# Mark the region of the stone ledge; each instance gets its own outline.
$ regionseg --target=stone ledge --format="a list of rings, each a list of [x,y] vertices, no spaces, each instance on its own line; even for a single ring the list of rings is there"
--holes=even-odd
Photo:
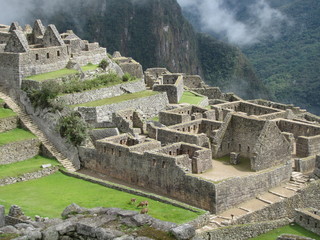
[[[58,171],[58,167],[54,166],[56,167],[53,167],[42,169],[38,171],[30,173],[26,173],[21,175],[17,177],[9,177],[1,179],[0,180],[0,186],[4,186],[20,182],[27,181],[34,179],[42,178],[42,177],[50,175]]]

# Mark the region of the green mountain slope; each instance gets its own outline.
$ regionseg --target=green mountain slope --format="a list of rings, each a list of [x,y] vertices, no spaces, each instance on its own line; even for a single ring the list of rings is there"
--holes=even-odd
[[[284,29],[280,38],[275,40],[268,40],[243,50],[252,62],[258,73],[271,91],[274,98],[279,101],[291,103],[305,107],[316,113],[320,113],[320,68],[319,64],[320,58],[320,2],[317,0],[297,0],[284,3],[278,7],[292,20],[292,26]]]

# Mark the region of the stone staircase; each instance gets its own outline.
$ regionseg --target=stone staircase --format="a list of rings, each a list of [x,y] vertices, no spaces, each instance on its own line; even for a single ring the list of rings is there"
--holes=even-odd
[[[18,115],[20,119],[23,123],[32,133],[38,137],[38,138],[49,152],[69,171],[74,172],[77,170],[69,159],[63,156],[48,140],[44,133],[34,124],[33,123],[31,118],[24,112],[22,108],[15,103],[10,97],[5,94],[1,92],[0,93],[0,98],[4,100],[9,107]]]
[[[287,198],[294,196],[299,190],[303,188],[308,181],[309,177],[299,172],[292,172],[291,178],[289,182],[282,184],[281,186],[270,189],[269,191],[261,194],[255,198],[242,203],[236,207],[228,210],[218,215],[211,215],[209,224],[197,230],[200,233],[209,231],[220,227],[224,227],[230,225],[232,221],[240,218],[246,215],[264,208],[270,205],[281,201]]]

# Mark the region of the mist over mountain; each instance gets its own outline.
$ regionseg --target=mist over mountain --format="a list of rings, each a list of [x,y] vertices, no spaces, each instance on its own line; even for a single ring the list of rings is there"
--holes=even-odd
[[[320,68],[319,64],[320,58],[320,45],[319,41],[320,37],[320,2],[316,0],[297,0],[293,1],[289,0],[266,0],[262,1],[258,0],[250,0],[238,1],[232,0],[220,1],[216,1],[198,0],[196,5],[187,0],[179,0],[183,7],[184,14],[190,21],[198,31],[205,32],[222,40],[232,42],[239,45],[250,61],[258,75],[262,80],[270,92],[273,100],[287,103],[291,103],[306,108],[310,111],[315,113],[320,114]],[[213,5],[212,1],[220,4],[216,5],[223,10],[220,14],[225,15],[225,19],[232,19],[236,26],[248,26],[240,29],[247,37],[243,39],[243,35],[229,29],[229,24],[223,24],[222,26],[228,29],[223,32],[219,31],[220,26],[206,18],[205,12],[201,10],[204,5]],[[257,3],[260,7],[259,11],[253,10]],[[252,31],[243,31],[251,26],[253,26]],[[258,30],[261,29],[264,31],[257,31],[254,26],[258,26]],[[260,18],[255,14],[260,12]],[[250,33],[263,33],[261,34],[252,34]],[[244,41],[250,39],[253,41]]]

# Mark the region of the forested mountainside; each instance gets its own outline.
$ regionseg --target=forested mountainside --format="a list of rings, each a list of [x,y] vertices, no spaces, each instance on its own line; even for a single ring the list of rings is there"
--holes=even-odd
[[[280,11],[286,17],[286,21],[278,24],[279,35],[275,38],[269,37],[255,44],[247,46],[243,46],[241,49],[246,55],[252,64],[259,78],[262,79],[271,94],[272,99],[278,101],[286,103],[291,103],[306,108],[310,111],[319,114],[320,112],[320,63],[320,1],[316,0],[265,0],[272,7]],[[250,22],[250,4],[252,0],[237,1],[233,0],[227,0],[224,4],[234,11],[236,19],[243,22]],[[193,9],[184,9],[185,16],[191,21],[195,28],[200,29],[199,12],[193,11]],[[207,33],[213,36],[220,37],[215,32],[207,30]]]
[[[69,0],[57,6],[54,11],[46,9],[45,0],[35,0],[36,4],[30,15],[30,20],[36,16],[43,19],[45,23],[54,23],[61,32],[72,28],[81,38],[93,41],[97,41],[103,46],[107,47],[109,53],[119,50],[123,55],[130,56],[139,61],[145,69],[149,67],[166,67],[173,72],[183,72],[202,75],[208,84],[214,86],[218,85],[224,90],[231,90],[245,98],[262,97],[268,97],[262,83],[256,76],[251,66],[240,50],[227,44],[223,44],[208,36],[197,34],[183,15],[180,7],[176,0],[98,0],[94,1],[78,0]]]

